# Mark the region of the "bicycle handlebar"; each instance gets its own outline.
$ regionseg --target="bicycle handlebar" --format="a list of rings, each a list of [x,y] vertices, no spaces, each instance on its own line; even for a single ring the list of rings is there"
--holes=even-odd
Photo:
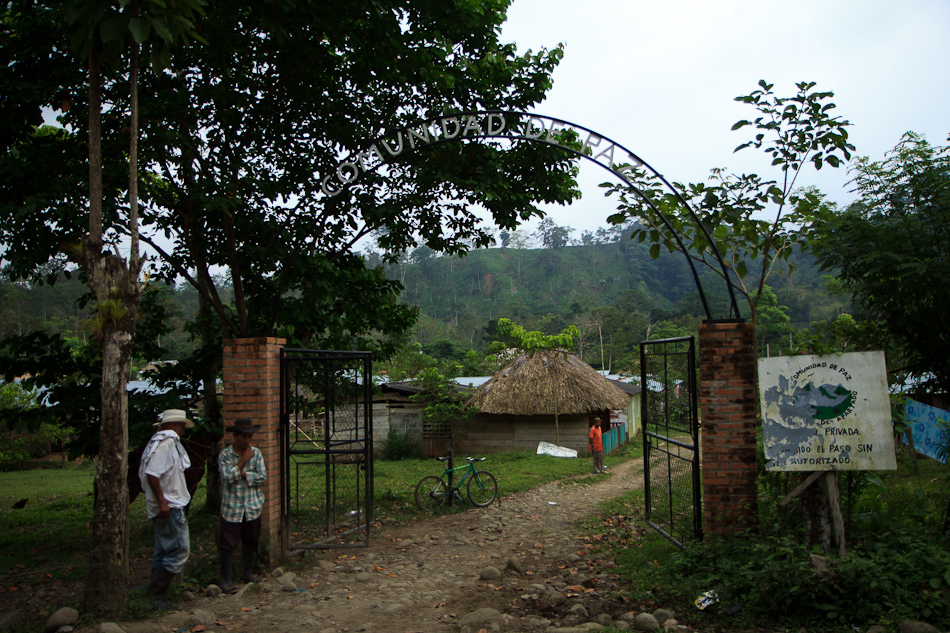
[[[482,461],[486,461],[486,457],[479,458],[465,457],[470,462]],[[445,457],[437,457],[437,461],[443,462],[447,461],[451,459],[448,455]]]

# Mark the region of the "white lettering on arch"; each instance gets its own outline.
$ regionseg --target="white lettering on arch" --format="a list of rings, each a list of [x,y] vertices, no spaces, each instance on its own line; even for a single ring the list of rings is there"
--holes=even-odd
[[[538,117],[530,116],[525,122],[522,129],[522,134],[525,138],[532,139],[540,139],[546,132],[546,127],[543,119],[539,119]],[[535,134],[536,124],[537,123],[538,132]]]
[[[391,156],[395,157],[402,153],[404,148],[404,144],[403,135],[401,131],[397,133],[398,142],[398,146],[396,150],[394,150],[391,148],[386,140],[382,140],[382,145]]]
[[[441,127],[444,139],[449,140],[455,138],[459,133],[461,129],[461,126],[457,118],[453,117],[449,117],[441,119]],[[454,129],[450,135],[448,125],[448,123],[454,124]]]
[[[429,144],[430,140],[429,131],[427,127],[422,127],[420,132],[412,129],[407,129],[407,135],[411,148],[416,149],[416,139],[420,140],[424,144]]]
[[[490,113],[487,118],[487,135],[492,136],[501,134],[506,129],[506,123],[504,117],[496,113]],[[492,127],[494,122],[498,127]]]
[[[462,131],[462,136],[469,136],[469,132],[474,130],[476,132],[473,136],[484,136],[484,132],[481,127],[481,122],[479,118],[474,116],[468,116],[463,130]]]
[[[603,163],[600,158],[607,158],[605,165],[610,169],[614,162],[614,150],[616,146],[612,142],[609,146],[595,156],[594,155],[593,160]]]

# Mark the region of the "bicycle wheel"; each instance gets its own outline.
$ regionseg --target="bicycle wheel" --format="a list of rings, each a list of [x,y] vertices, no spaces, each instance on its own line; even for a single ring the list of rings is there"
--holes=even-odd
[[[427,476],[419,481],[415,489],[415,500],[417,505],[420,510],[426,513],[433,513],[437,511],[448,503],[448,486],[441,478],[434,476]]]
[[[490,505],[496,497],[497,493],[497,484],[493,475],[486,471],[477,471],[468,479],[467,490],[467,495],[472,504],[479,507],[484,507]]]

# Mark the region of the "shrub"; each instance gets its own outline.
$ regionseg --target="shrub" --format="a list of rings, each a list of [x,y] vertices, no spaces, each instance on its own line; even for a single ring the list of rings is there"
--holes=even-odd
[[[809,564],[809,550],[790,537],[746,535],[705,541],[673,557],[670,573],[679,579],[676,586],[715,590],[722,606],[741,605],[745,613],[769,621],[795,622],[802,625],[847,625],[895,622],[905,618],[921,618],[943,627],[950,623],[950,549],[921,535],[905,533],[887,533],[878,536],[874,542],[855,547],[843,558],[829,557],[829,575],[820,578]]]
[[[415,458],[419,456],[419,449],[408,431],[401,432],[390,426],[386,438],[382,443],[382,451],[383,459],[391,461],[396,461]]]
[[[8,468],[20,462],[47,454],[50,446],[67,438],[69,433],[58,424],[51,422],[43,422],[38,427],[30,429],[22,428],[7,429],[0,443],[0,466]],[[26,390],[16,383],[10,382],[0,386],[0,408],[11,411],[24,411],[39,407],[36,392]]]

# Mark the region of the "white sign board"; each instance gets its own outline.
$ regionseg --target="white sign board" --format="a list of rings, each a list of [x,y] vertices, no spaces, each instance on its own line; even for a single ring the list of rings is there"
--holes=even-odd
[[[861,352],[835,355],[804,355],[758,359],[759,388],[763,417],[763,438],[767,470],[782,471],[860,470],[895,470],[896,466],[890,406],[883,352]]]

